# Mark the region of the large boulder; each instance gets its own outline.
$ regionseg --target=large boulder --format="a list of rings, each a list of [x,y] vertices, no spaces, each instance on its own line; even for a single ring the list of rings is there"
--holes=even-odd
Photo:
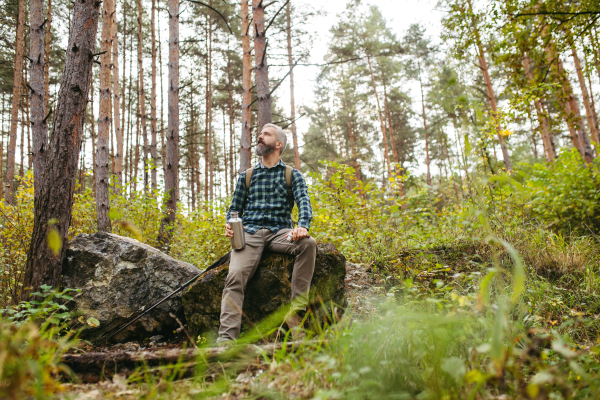
[[[82,336],[93,341],[97,340],[122,324],[135,313],[148,307],[173,291],[201,271],[195,266],[175,259],[150,246],[141,243],[136,240],[106,233],[97,233],[92,235],[84,234],[79,235],[69,242],[65,262],[63,266],[62,287],[81,289],[81,293],[75,296],[74,302],[70,302],[71,308],[83,314],[85,319],[93,317],[99,320],[101,326],[83,331]],[[139,340],[158,334],[169,334],[179,326],[170,313],[175,315],[182,321],[184,317],[180,292],[114,337],[113,341]]]
[[[291,287],[291,279],[294,262],[294,257],[286,255],[265,252],[255,273],[248,283],[245,293],[243,309],[243,323],[257,322],[279,309],[290,301]],[[228,273],[229,263],[204,273],[189,289],[184,290],[183,300],[184,310],[190,332],[194,337],[204,332],[214,332],[218,330],[222,295],[225,280]],[[344,280],[346,275],[345,258],[335,247],[329,244],[319,244],[316,259],[315,269],[311,284],[311,288],[309,296],[312,310],[319,310],[322,301],[329,310],[332,304],[345,307],[346,303],[345,284]]]

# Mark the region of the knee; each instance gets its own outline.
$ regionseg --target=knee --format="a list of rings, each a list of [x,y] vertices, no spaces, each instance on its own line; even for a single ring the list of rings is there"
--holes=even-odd
[[[242,271],[230,270],[226,278],[225,283],[225,288],[228,289],[232,289],[241,288],[243,287],[244,277]]]
[[[311,236],[303,239],[300,242],[302,245],[305,251],[307,251],[316,252],[317,244],[315,239]]]

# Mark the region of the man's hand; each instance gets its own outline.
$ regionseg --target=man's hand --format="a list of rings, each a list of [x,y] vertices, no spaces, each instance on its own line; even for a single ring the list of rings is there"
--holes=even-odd
[[[297,227],[292,230],[292,239],[293,241],[297,241],[304,238],[308,236],[308,231],[306,228],[302,227]]]
[[[230,224],[226,224],[225,231],[225,236],[228,237],[232,238],[234,235],[234,233],[232,229],[231,228]]]

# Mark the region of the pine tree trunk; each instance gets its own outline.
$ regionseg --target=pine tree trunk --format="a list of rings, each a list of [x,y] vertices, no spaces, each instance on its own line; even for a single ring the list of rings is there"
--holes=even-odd
[[[116,20],[116,5],[111,20],[113,31],[112,58],[113,68],[113,105],[114,127],[116,142],[116,152],[113,163],[115,178],[116,192],[120,194],[123,181],[123,153],[124,149],[123,140],[123,126],[121,120],[121,94],[119,78],[118,30]],[[123,46],[123,53],[125,53],[125,49]],[[125,64],[123,64],[123,71],[125,68]],[[122,21],[125,27],[125,20]],[[125,63],[125,56],[122,61]],[[124,76],[123,77],[123,83],[125,83]]]
[[[96,203],[98,231],[103,232],[111,232],[111,223],[108,213],[110,208],[109,197],[109,141],[111,122],[111,69],[112,33],[112,15],[114,11],[114,0],[104,0],[102,14],[102,33],[100,51],[105,53],[101,55],[100,79],[99,86],[99,110],[97,150],[96,163]]]
[[[161,148],[161,161],[162,165],[163,177],[165,173],[166,157],[165,136],[164,117],[164,92],[163,88],[162,57],[162,46],[160,36],[160,15],[159,13],[158,24],[158,48],[159,66],[160,86],[160,92],[161,96],[160,101],[160,126]]]
[[[291,121],[291,128],[293,143],[294,159],[295,167],[298,171],[300,168],[300,161],[298,144],[295,118],[294,82],[292,50],[291,5],[289,1],[287,4],[286,16],[287,28],[287,42],[288,62],[290,70],[289,74],[290,82],[290,107],[291,111],[290,115]]]
[[[48,0],[47,7],[45,30],[45,52],[44,75],[44,88],[45,96],[44,100],[45,104],[45,110],[49,111],[49,97],[50,95],[49,90],[50,62],[51,40],[51,34],[52,12],[52,0]]]
[[[250,106],[252,99],[251,88],[252,90],[252,61],[250,39],[249,9],[248,0],[241,0],[241,19],[242,21],[241,36],[243,55],[242,100],[242,130],[240,142],[240,166],[239,173],[249,168],[251,164],[252,123],[252,118]]]
[[[263,0],[253,0],[253,19],[255,31],[254,43],[255,57],[256,80],[258,112],[258,132],[261,132],[264,125],[272,122],[271,100],[269,87],[268,72],[268,65],[266,53],[266,43],[265,20]]]
[[[5,198],[9,205],[13,203],[14,178],[15,172],[15,162],[19,108],[21,96],[21,90],[23,67],[24,37],[25,11],[25,0],[18,0],[18,14],[17,18],[14,65],[13,85],[10,132],[9,133],[9,142],[7,152],[7,163],[5,179]]]
[[[567,123],[569,130],[573,146],[579,151],[583,159],[590,163],[593,159],[593,155],[589,139],[581,123],[582,121],[578,104],[574,96],[571,84],[565,71],[553,40],[550,35],[548,25],[543,25],[542,34],[543,39],[546,44],[545,52],[546,58],[556,82],[560,84],[561,90],[557,94],[557,101],[560,109]]]
[[[140,122],[142,131],[143,143],[143,151],[144,157],[143,161],[144,171],[144,192],[148,189],[149,180],[148,171],[148,156],[149,152],[148,145],[147,126],[146,122],[147,114],[146,116],[145,95],[144,80],[143,57],[143,38],[142,31],[143,25],[142,13],[143,9],[141,0],[137,0],[138,10],[138,86],[139,90],[138,94],[140,105],[139,107],[140,111]]]
[[[157,74],[156,61],[156,49],[155,26],[156,0],[152,0],[151,31],[151,55],[152,59],[151,70],[152,79],[151,96],[151,146],[152,168],[151,175],[152,187],[153,191],[157,189],[157,166],[158,162],[157,153],[157,127],[156,104],[156,78]]]
[[[194,104],[191,91],[190,92],[190,116],[187,139],[188,152],[189,177],[188,186],[190,187],[190,191],[191,195],[190,197],[192,210],[195,211],[196,209],[196,186],[195,182],[196,174],[195,168],[196,164],[196,156],[195,123],[195,115]]]
[[[483,47],[478,28],[473,20],[473,26],[478,54],[479,64],[483,74],[486,87],[492,111],[492,117],[497,119],[498,113],[496,99],[491,80]],[[496,122],[496,129],[499,141],[502,151],[504,164],[507,171],[512,171],[512,166],[508,152],[508,150],[501,133],[501,126]],[[471,0],[468,0],[470,14],[473,15]]]
[[[97,157],[96,148],[96,136],[95,127],[94,104],[94,83],[93,72],[90,85],[90,131],[92,146],[92,182],[93,180],[92,188],[92,192],[95,197],[96,193],[96,176],[97,172],[96,163],[96,155]]]
[[[30,0],[30,59],[32,60],[30,64],[30,88],[31,120],[33,131],[33,147],[32,152],[34,175],[34,194],[35,198],[39,198],[45,166],[45,152],[47,148],[48,136],[48,129],[46,119],[46,110],[45,101],[46,100],[44,62],[45,58],[44,51],[44,15],[43,11],[44,5],[44,0]]]
[[[548,161],[553,162],[556,157],[556,153],[551,132],[549,131],[549,127],[547,115],[544,113],[540,100],[534,99],[534,104],[541,130],[544,149]],[[532,86],[536,84],[534,76],[531,70],[529,57],[525,54],[522,58],[522,64],[529,82]]]
[[[57,288],[60,283],[63,260],[66,254],[66,243],[71,217],[79,152],[82,142],[84,117],[90,85],[93,60],[90,56],[94,53],[96,38],[100,3],[95,0],[81,0],[74,3],[73,16],[62,81],[58,96],[53,127],[53,133],[50,137],[43,183],[39,199],[35,204],[33,229],[25,268],[23,290],[20,295],[22,300],[29,300],[29,293],[37,291],[42,283]],[[48,233],[55,228],[58,232],[62,244],[56,257],[48,245]]]
[[[384,149],[383,158],[384,163],[387,163],[387,168],[388,176],[391,176],[391,165],[389,157],[389,151],[388,147],[386,126],[381,109],[374,76],[371,62],[370,55],[367,54],[367,60],[371,79],[371,83],[373,88],[376,101],[377,109],[380,122],[380,126],[382,134],[383,146]],[[384,182],[385,185],[385,179]]]
[[[167,198],[165,205],[165,217],[161,224],[158,241],[164,249],[167,249],[169,244],[176,213],[179,190],[178,172],[179,168],[179,50],[179,0],[168,0],[169,24],[169,59],[168,114],[168,126],[166,155],[165,190]]]
[[[432,184],[431,180],[430,167],[429,142],[429,139],[424,101],[424,95],[423,86],[421,78],[421,74],[420,65],[419,66],[419,80],[421,96],[422,104],[422,114],[425,142],[426,163],[427,171],[427,184],[430,188]]]
[[[384,79],[383,83],[384,91],[384,101],[386,116],[388,124],[389,130],[390,141],[394,163],[397,164],[399,163],[399,157],[395,142],[394,137],[393,125],[391,119],[391,115],[389,107],[386,84]],[[399,171],[395,171],[396,173]]]
[[[574,45],[572,45],[571,50],[579,83],[581,88],[582,98],[586,112],[586,116],[592,140],[596,143],[600,143],[600,137],[595,123],[594,123],[592,107],[591,108],[590,100],[581,65],[576,49]]]
[[[214,197],[214,173],[213,150],[213,130],[212,126],[213,120],[213,107],[212,84],[212,34],[213,30],[212,23],[212,10],[209,10],[207,18],[208,32],[207,53],[208,57],[207,68],[207,84],[206,107],[207,118],[206,119],[207,150],[207,159],[208,167],[205,173],[208,174],[208,189],[211,208]],[[210,0],[209,4],[212,8],[212,0]]]

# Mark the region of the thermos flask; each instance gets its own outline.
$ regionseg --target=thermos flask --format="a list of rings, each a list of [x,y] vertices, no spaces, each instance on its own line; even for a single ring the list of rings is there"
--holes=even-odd
[[[242,221],[238,216],[238,212],[233,212],[232,210],[230,219],[228,222],[233,232],[233,237],[229,239],[231,239],[231,245],[233,250],[240,250],[244,249],[245,245],[245,238]]]

